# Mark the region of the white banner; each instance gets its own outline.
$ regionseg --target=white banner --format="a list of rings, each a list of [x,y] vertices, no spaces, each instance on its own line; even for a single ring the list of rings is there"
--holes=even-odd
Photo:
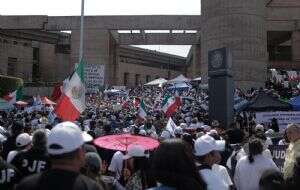
[[[93,93],[97,91],[100,88],[104,86],[104,80],[105,70],[105,66],[100,64],[86,64],[85,67],[85,81],[86,89],[88,93]]]
[[[295,123],[300,124],[300,112],[257,112],[256,115],[256,122],[257,124],[262,123],[271,123],[271,121],[274,117],[275,118],[277,119],[280,130],[280,131],[284,131],[286,129],[287,125],[291,123]]]

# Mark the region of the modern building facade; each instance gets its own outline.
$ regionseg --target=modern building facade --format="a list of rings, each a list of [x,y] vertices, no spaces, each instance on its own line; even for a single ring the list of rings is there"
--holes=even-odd
[[[157,77],[171,78],[179,74],[184,74],[191,78],[201,76],[205,84],[207,81],[207,73],[208,51],[223,47],[229,48],[232,54],[232,69],[235,85],[244,89],[263,86],[267,76],[267,69],[271,68],[291,70],[300,70],[300,0],[245,0],[241,1],[231,0],[201,0],[201,15],[129,16],[85,16],[84,55],[88,63],[101,64],[105,65],[105,85],[121,85],[134,86]],[[11,74],[22,77],[27,81],[59,82],[71,72],[78,58],[80,16],[0,16],[1,41],[0,62],[2,74]],[[146,44],[179,45],[193,45],[186,58],[131,47],[127,45],[148,45]],[[151,30],[164,30],[168,33],[148,32]],[[59,31],[65,30],[71,31],[70,35]],[[120,33],[119,30],[126,30],[130,33]]]

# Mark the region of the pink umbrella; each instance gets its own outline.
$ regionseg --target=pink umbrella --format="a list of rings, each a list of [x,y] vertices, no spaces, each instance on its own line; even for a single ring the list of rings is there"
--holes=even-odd
[[[142,146],[145,150],[152,150],[158,147],[159,146],[159,142],[157,140],[147,137],[138,136],[127,134],[122,134],[120,135],[111,135],[100,137],[94,140],[94,144],[102,148],[114,150],[127,151],[128,146],[131,145],[138,145]]]
[[[29,104],[27,102],[21,101],[17,101],[15,104],[22,107],[23,106],[27,106]]]

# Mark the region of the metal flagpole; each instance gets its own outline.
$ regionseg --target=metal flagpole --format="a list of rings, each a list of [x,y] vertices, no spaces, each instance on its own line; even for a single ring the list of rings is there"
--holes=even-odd
[[[84,29],[84,4],[85,4],[84,0],[82,0],[81,3],[81,18],[80,33],[80,40],[79,55],[79,62],[77,63],[80,63],[83,56],[83,45]]]

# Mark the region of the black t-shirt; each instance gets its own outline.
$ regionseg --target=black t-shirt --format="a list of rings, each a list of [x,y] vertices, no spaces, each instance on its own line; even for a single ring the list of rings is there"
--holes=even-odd
[[[20,178],[20,175],[16,168],[9,164],[8,164],[4,161],[0,159],[0,189],[3,190],[9,190],[13,189],[14,185],[17,184]]]
[[[49,157],[47,153],[37,149],[33,148],[29,149],[31,150],[19,152],[12,161],[11,164],[15,166],[20,172],[22,176],[22,177],[26,177],[26,176],[42,172],[47,170],[50,169],[50,161]]]
[[[16,190],[103,190],[96,182],[78,173],[72,172],[73,171],[58,170],[54,170],[54,169],[42,173],[33,175],[26,178],[17,186]]]

